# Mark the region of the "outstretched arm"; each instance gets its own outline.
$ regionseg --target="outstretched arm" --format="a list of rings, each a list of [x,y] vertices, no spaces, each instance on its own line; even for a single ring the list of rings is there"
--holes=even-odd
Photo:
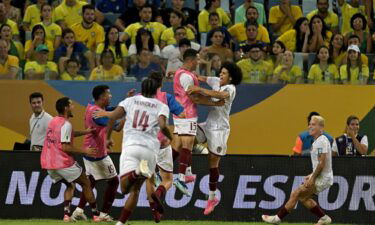
[[[196,93],[198,93],[211,97],[219,99],[225,99],[229,97],[229,93],[226,91],[218,91],[206,89],[198,86],[193,86],[189,87],[188,91],[187,91],[189,95]]]
[[[212,101],[211,97],[209,96],[205,96],[201,94],[191,94],[193,95],[189,95],[190,99],[196,104],[211,106],[220,106],[224,105],[225,101],[222,99],[219,101]]]

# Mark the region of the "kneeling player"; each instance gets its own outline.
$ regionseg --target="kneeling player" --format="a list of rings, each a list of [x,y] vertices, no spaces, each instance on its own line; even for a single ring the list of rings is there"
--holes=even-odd
[[[324,119],[320,116],[313,116],[309,124],[309,133],[314,139],[311,152],[311,159],[313,167],[313,171],[311,175],[306,176],[303,184],[293,191],[287,203],[281,208],[277,214],[273,216],[263,215],[262,216],[263,221],[272,224],[280,224],[282,219],[294,209],[298,201],[299,201],[314,214],[319,218],[317,225],[330,224],[331,222],[331,218],[323,212],[316,202],[312,198],[312,196],[319,193],[328,188],[333,184],[333,179],[331,146],[327,137],[323,135]]]
[[[207,140],[209,153],[208,157],[210,169],[209,184],[210,191],[209,192],[209,198],[204,212],[205,216],[211,213],[219,202],[219,200],[215,197],[219,175],[219,162],[222,156],[225,156],[227,148],[227,142],[230,132],[230,128],[229,117],[232,104],[236,94],[236,90],[235,85],[241,84],[242,76],[241,69],[234,63],[230,63],[224,63],[220,71],[220,78],[214,77],[208,77],[198,76],[199,80],[207,83],[213,90],[204,89],[197,86],[192,87],[187,91],[190,93],[200,93],[221,100],[225,100],[225,104],[222,106],[218,106],[210,107],[210,109],[205,125],[198,130],[197,137],[204,135]]]
[[[73,132],[72,126],[68,119],[74,115],[72,114],[73,106],[72,101],[66,97],[62,97],[56,103],[56,109],[59,115],[53,118],[49,123],[45,140],[41,155],[41,167],[48,170],[47,171],[54,183],[63,182],[67,187],[64,194],[64,216],[63,220],[66,222],[75,221],[71,217],[70,205],[72,200],[75,188],[75,183],[78,183],[82,188],[82,192],[89,203],[92,210],[94,222],[99,216],[99,211],[97,210],[96,201],[92,190],[90,186],[90,182],[82,169],[74,159],[71,154],[73,153],[84,154],[93,157],[96,153],[96,149],[89,147],[86,149],[80,149],[73,146],[73,137],[82,136],[92,131],[88,130],[81,132]]]

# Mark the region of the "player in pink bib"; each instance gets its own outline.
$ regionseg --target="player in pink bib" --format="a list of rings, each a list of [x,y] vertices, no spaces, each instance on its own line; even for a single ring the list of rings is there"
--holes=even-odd
[[[108,153],[108,150],[106,146],[106,127],[108,122],[108,118],[101,118],[97,119],[93,118],[93,112],[100,110],[105,110],[110,111],[114,108],[109,107],[112,96],[109,87],[106,85],[99,85],[93,88],[92,95],[95,103],[89,103],[86,109],[85,116],[85,128],[93,128],[93,131],[85,136],[83,144],[84,148],[93,147],[97,148],[97,154],[93,157],[84,156],[83,159],[86,171],[91,183],[91,187],[94,188],[97,182],[101,180],[107,181],[107,187],[104,196],[102,209],[98,220],[103,221],[110,222],[114,220],[108,214],[115,198],[119,182],[116,169]],[[86,220],[87,218],[84,213],[84,208],[86,204],[85,196],[81,194],[78,206],[73,213],[72,216],[75,220]],[[121,131],[125,120],[122,120],[115,128],[116,131]]]
[[[82,191],[89,203],[92,210],[94,220],[100,216],[96,206],[96,201],[92,190],[90,186],[90,182],[82,169],[74,159],[71,154],[76,153],[93,157],[96,153],[96,148],[89,147],[85,149],[77,148],[73,146],[73,138],[84,135],[92,131],[90,129],[83,131],[73,131],[69,118],[73,116],[72,113],[73,105],[71,99],[64,97],[56,101],[56,109],[59,115],[53,118],[49,123],[41,155],[41,167],[47,171],[54,183],[63,182],[67,187],[64,194],[64,222],[75,221],[71,216],[70,206],[73,196],[76,182],[82,186]]]

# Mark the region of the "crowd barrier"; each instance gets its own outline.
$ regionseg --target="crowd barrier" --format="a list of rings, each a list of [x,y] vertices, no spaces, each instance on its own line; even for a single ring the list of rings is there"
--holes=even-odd
[[[204,220],[227,221],[260,221],[261,214],[274,214],[288,199],[292,190],[296,188],[311,171],[311,162],[309,157],[270,156],[236,155],[228,155],[222,159],[220,167],[219,189],[218,196],[221,201],[212,214],[204,217],[203,213],[209,189],[208,180],[207,155],[195,155],[193,159],[193,171],[197,176],[197,182],[188,184],[189,191],[193,193],[192,197],[183,196],[173,187],[167,192],[165,204],[166,208],[164,218],[170,220]],[[0,151],[0,218],[51,218],[62,219],[63,207],[63,193],[66,185],[61,184],[53,185],[46,172],[41,170],[39,161],[40,153],[32,152],[14,152]],[[375,224],[374,212],[375,208],[375,157],[364,157],[354,158],[333,158],[334,186],[315,197],[324,211],[330,215],[335,223],[356,224]],[[151,214],[143,185],[137,207],[131,219],[136,220],[152,220]],[[313,222],[317,220],[311,213],[299,203],[294,212],[284,220],[288,222]],[[110,214],[117,218],[126,198],[118,193],[115,200]],[[101,182],[95,190],[100,208],[104,189],[105,182]],[[80,188],[77,184],[77,190],[72,204],[77,206]],[[116,167],[118,164],[119,154],[115,153],[111,155]],[[88,205],[86,209],[87,215],[91,215]]]

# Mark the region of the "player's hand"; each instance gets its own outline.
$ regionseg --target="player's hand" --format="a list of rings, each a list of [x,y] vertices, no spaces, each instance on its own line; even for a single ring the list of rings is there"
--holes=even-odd
[[[305,188],[309,188],[313,187],[314,183],[315,183],[315,179],[311,178],[313,177],[308,177],[310,178],[305,182],[303,183],[305,184],[303,184]]]
[[[302,183],[307,183],[307,182],[310,178],[311,175],[306,176],[304,178],[304,182]]]
[[[215,102],[216,104],[214,105],[219,106],[223,106],[225,104],[225,100],[223,99],[220,100]]]
[[[104,117],[108,116],[107,115],[106,113],[108,113],[104,110],[96,110],[98,111],[94,111],[93,114],[93,118],[96,119]]]
[[[192,94],[199,93],[201,90],[202,89],[198,86],[190,86],[188,90],[187,89],[187,94],[191,95]]]
[[[133,88],[127,92],[127,97],[133,97],[135,95],[136,91],[137,90]]]
[[[173,78],[176,71],[168,71],[167,76],[166,74],[166,78]]]
[[[85,150],[85,154],[90,157],[96,157],[97,151],[97,149],[92,147],[90,147]]]
[[[97,129],[91,127],[87,128],[87,129],[83,131],[83,133],[88,134],[89,134],[95,131]]]
[[[353,139],[356,138],[355,135],[354,131],[348,127],[347,127],[346,131],[347,135]]]
[[[111,150],[112,146],[113,148],[114,142],[111,138],[110,140],[107,139],[105,144],[106,144],[107,149],[110,150]]]

